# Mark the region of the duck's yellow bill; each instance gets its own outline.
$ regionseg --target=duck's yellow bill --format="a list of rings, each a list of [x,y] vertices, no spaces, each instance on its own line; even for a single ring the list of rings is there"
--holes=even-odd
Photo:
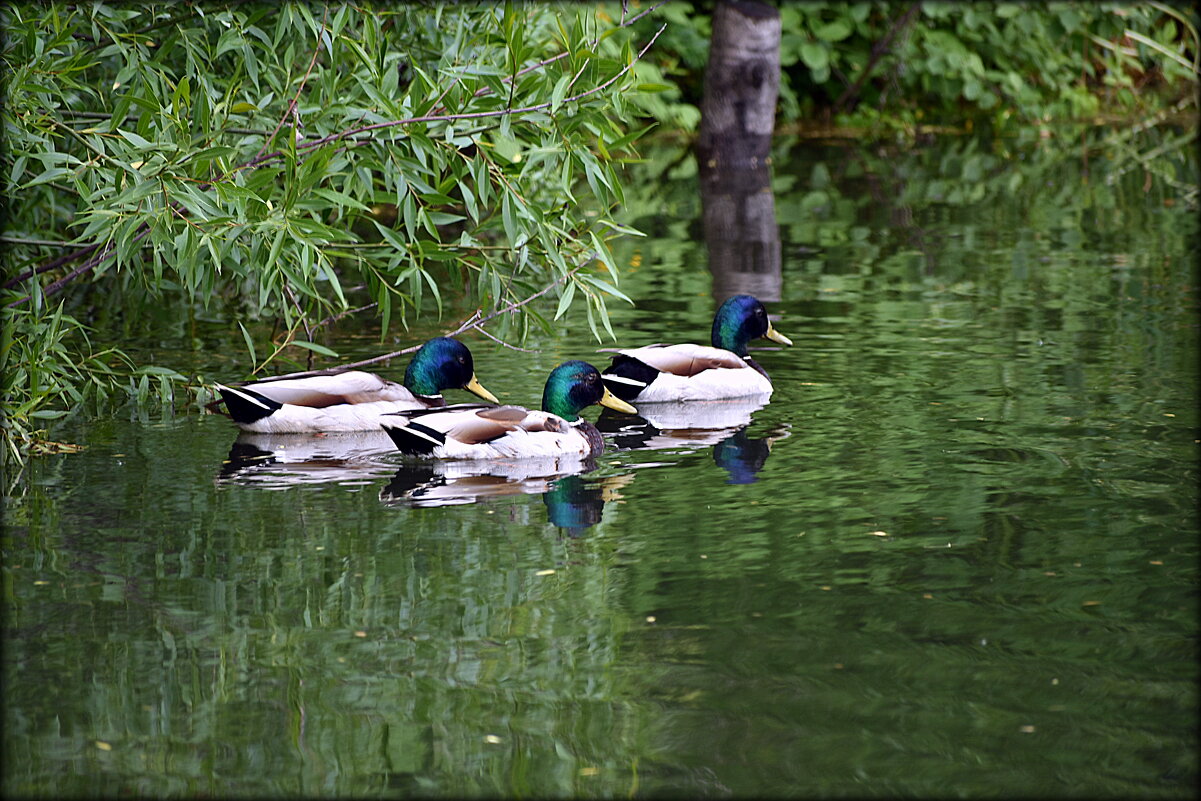
[[[471,380],[463,388],[490,402],[495,403],[500,403],[495,396],[482,386],[473,373]]]
[[[790,339],[773,328],[769,322],[767,331],[763,336],[768,339],[784,345],[790,346],[793,344]]]
[[[629,414],[637,414],[637,410],[633,406],[617,397],[605,387],[604,393],[598,404],[617,411]]]

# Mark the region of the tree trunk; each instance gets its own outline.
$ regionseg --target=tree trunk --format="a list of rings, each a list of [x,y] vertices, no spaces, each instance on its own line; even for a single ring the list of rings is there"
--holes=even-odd
[[[781,25],[776,8],[753,0],[722,1],[716,6],[705,84],[700,132],[697,145],[703,208],[703,224],[713,282],[713,297],[719,302],[734,294],[751,294],[767,302],[781,299],[781,248],[770,181],[770,152],[780,77],[779,52]]]
[[[753,168],[766,162],[769,156],[780,80],[779,50],[781,38],[781,23],[776,8],[756,0],[722,0],[717,5],[713,16],[709,58],[706,71],[698,149],[701,167],[719,170]]]

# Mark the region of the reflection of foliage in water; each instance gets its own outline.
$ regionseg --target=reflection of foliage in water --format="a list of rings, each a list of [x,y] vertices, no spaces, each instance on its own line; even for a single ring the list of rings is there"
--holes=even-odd
[[[924,241],[923,223],[957,218],[963,222],[955,241],[937,243],[954,262],[946,268],[971,268],[980,249],[1000,246],[999,231],[1023,229],[1029,235],[1061,236],[1066,246],[1080,236],[1121,249],[1122,237],[1156,229],[1185,249],[1196,234],[1198,167],[1194,130],[1164,124],[1137,129],[1065,128],[1051,137],[1026,140],[937,137],[909,147],[780,139],[773,155],[777,218],[792,261],[845,250],[858,261],[873,260],[895,248],[929,252],[935,243]],[[626,242],[621,255],[639,271],[654,248],[654,270],[688,270],[705,259],[693,240],[700,236],[691,226],[700,212],[695,187],[695,160],[683,152],[648,150],[649,162],[632,168],[625,212],[653,241]]]

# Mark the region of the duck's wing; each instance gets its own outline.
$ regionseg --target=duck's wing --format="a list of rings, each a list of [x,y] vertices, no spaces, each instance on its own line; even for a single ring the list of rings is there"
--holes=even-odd
[[[748,366],[745,361],[732,352],[714,347],[691,344],[678,344],[676,345],[655,345],[632,349],[624,349],[618,352],[615,361],[623,356],[636,359],[662,372],[684,377],[694,376],[706,370],[722,368],[744,369]]]
[[[311,376],[297,379],[267,379],[242,386],[235,389],[265,398],[276,403],[321,408],[342,404],[355,404],[388,401],[420,402],[419,397],[402,385],[385,379],[375,374],[359,371],[347,371],[336,374]]]
[[[441,410],[381,416],[380,422],[399,450],[405,453],[419,455],[430,455],[439,447],[447,446],[451,441],[459,446],[472,446],[493,443],[508,435],[541,432],[566,433],[571,425],[556,415],[514,406],[493,406],[482,408],[450,408]],[[397,418],[394,425],[388,418]]]
[[[408,454],[428,455],[451,440],[464,445],[476,445],[491,442],[519,428],[530,412],[522,407],[508,406],[479,408],[472,404],[464,404],[470,408],[452,407],[420,413],[405,413],[381,416],[380,422],[399,450]]]

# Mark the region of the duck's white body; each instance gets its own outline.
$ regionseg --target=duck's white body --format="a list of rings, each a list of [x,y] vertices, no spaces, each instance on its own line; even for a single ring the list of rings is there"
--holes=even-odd
[[[492,403],[498,400],[477,381],[470,350],[459,341],[448,337],[434,337],[420,347],[407,367],[403,384],[387,380],[376,374],[359,371],[326,371],[294,377],[284,376],[251,382],[235,387],[216,385],[230,417],[245,431],[264,434],[345,433],[380,430],[380,416],[384,414],[446,406],[441,394],[442,389],[465,389]]]
[[[631,402],[638,406],[647,403],[717,400],[761,396],[766,401],[774,390],[769,379],[745,359],[728,350],[695,344],[677,344],[673,345],[653,345],[630,349],[620,349],[617,353],[637,360],[657,370],[658,374],[642,388]],[[619,377],[606,372],[604,379],[611,382],[633,382],[639,379]]]
[[[492,460],[503,459],[551,458],[562,456],[590,456],[603,450],[603,441],[593,425],[582,419],[572,423],[554,414],[511,406],[481,408],[476,407],[459,410],[451,407],[445,411],[407,416],[402,414],[382,418],[381,423],[400,449],[406,453],[440,459]]]
[[[268,434],[286,434],[324,432],[338,433],[379,430],[381,414],[436,407],[445,403],[441,395],[423,396],[415,394],[403,385],[366,372],[349,371],[341,373],[294,379],[267,380],[238,387],[217,386],[222,390],[238,396],[246,402],[269,408],[262,399],[282,405],[262,418],[249,422],[237,422],[244,431]]]

